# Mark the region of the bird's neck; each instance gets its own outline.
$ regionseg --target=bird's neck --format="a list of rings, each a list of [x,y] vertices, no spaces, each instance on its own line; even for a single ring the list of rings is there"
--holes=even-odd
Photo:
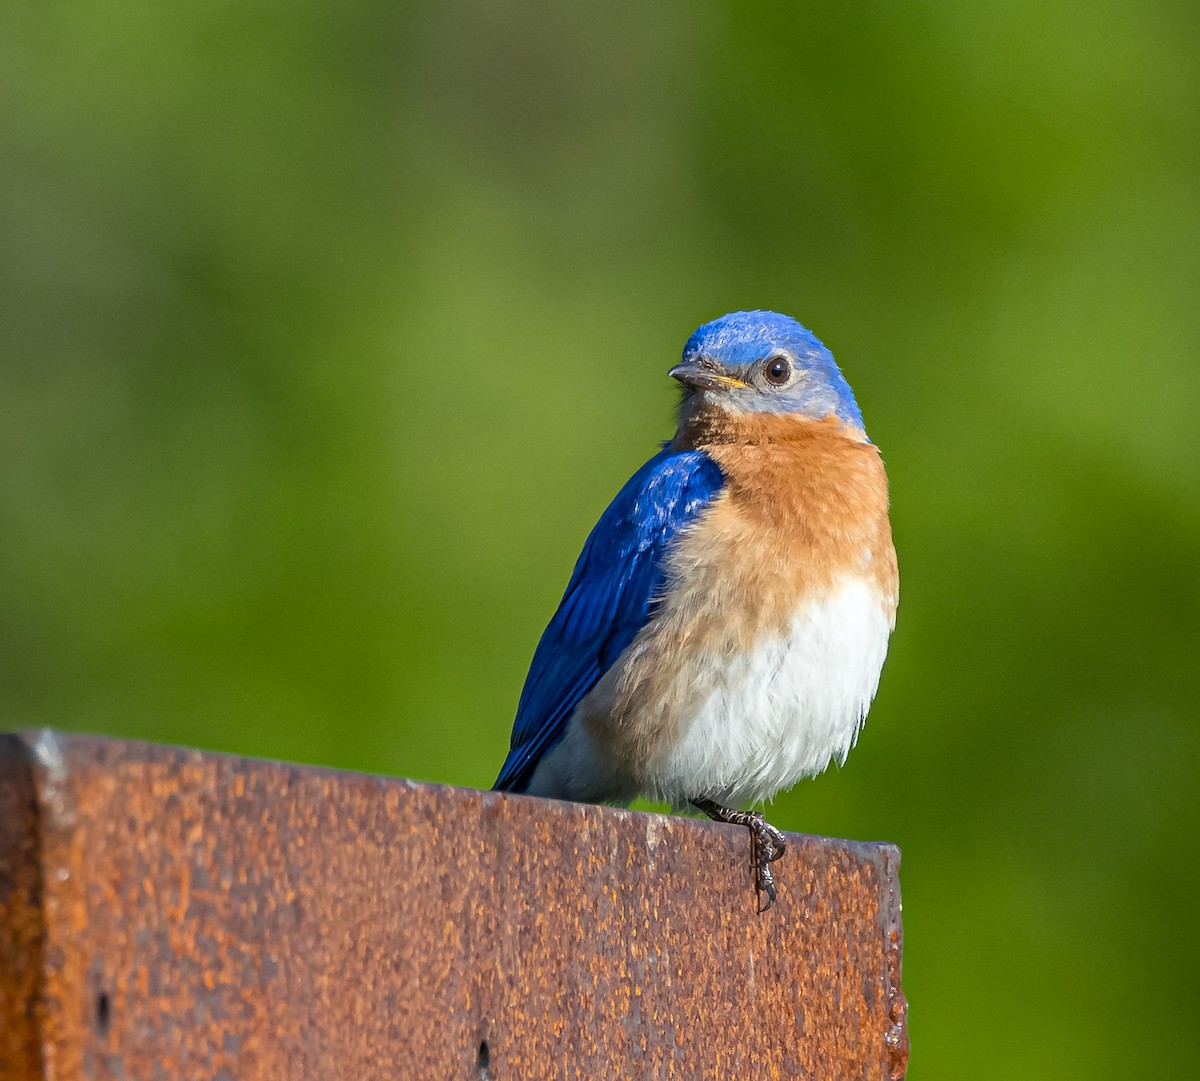
[[[703,449],[710,446],[808,443],[816,436],[819,440],[842,438],[858,443],[868,443],[864,432],[833,415],[820,419],[814,419],[794,414],[748,413],[709,408],[688,410],[681,414],[679,426],[671,444],[673,450]]]

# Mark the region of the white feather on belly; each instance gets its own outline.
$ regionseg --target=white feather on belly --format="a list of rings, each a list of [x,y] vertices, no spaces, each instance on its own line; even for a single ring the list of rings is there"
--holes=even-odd
[[[679,719],[682,738],[661,756],[641,783],[658,798],[679,804],[701,796],[732,804],[766,799],[802,778],[822,772],[832,760],[844,761],[854,742],[876,691],[894,617],[894,601],[882,594],[875,582],[846,576],[819,599],[797,610],[786,631],[733,656],[693,655],[677,675],[682,684],[709,688],[698,709]]]

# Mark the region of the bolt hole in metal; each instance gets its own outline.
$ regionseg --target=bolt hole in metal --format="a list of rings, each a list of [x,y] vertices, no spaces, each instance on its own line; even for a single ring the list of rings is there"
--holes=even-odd
[[[101,1035],[108,1034],[111,1018],[111,1005],[110,998],[107,992],[101,992],[96,996],[95,1009],[95,1027]]]
[[[478,1076],[481,1081],[489,1081],[490,1049],[487,1040],[482,1040],[479,1045],[476,1060]]]

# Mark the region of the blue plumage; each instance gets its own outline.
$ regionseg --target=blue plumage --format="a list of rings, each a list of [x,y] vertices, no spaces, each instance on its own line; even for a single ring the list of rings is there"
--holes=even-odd
[[[501,790],[524,791],[539,760],[561,740],[574,709],[633,640],[652,612],[662,584],[664,558],[672,540],[723,487],[723,477],[716,463],[703,452],[663,450],[639,469],[618,493],[588,537],[557,611],[539,641],[519,703],[510,751],[494,787]]]

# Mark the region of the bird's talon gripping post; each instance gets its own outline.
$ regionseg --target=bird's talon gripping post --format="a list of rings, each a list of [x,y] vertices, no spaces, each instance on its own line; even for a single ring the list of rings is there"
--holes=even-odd
[[[760,898],[757,910],[760,913],[766,912],[776,901],[776,888],[773,881],[773,877],[768,867],[763,865],[756,887],[759,895],[766,894],[766,899],[764,904]]]
[[[777,893],[770,864],[782,857],[786,850],[786,838],[780,830],[766,821],[760,812],[733,810],[708,799],[691,800],[692,805],[712,819],[724,823],[744,826],[749,830],[751,838],[751,867],[754,873],[756,890],[759,895],[766,894],[766,903],[759,906],[758,911],[765,912],[775,902]]]
[[[777,892],[770,863],[777,855],[773,856],[765,851],[758,832],[752,830],[752,868],[755,874],[756,893],[758,898],[757,911],[762,913],[768,910],[776,901]],[[765,893],[765,902],[762,900]]]

